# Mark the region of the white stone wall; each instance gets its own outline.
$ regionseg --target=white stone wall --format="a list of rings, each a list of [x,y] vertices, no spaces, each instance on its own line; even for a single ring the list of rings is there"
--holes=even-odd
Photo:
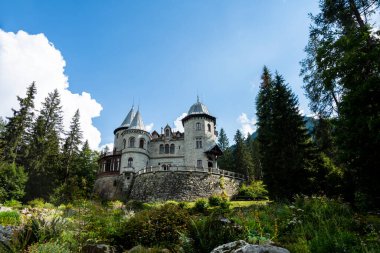
[[[119,133],[119,139],[121,139],[121,148],[122,152],[121,163],[121,172],[125,171],[129,171],[133,170],[135,172],[147,166],[149,162],[149,153],[148,149],[151,137],[148,133],[144,131],[131,129],[128,129],[123,131],[121,135]],[[135,143],[134,147],[129,147],[129,141],[131,137],[135,137]],[[128,161],[129,157],[133,159],[132,168],[128,166]],[[144,148],[139,147],[140,143],[140,139],[144,139]],[[127,140],[126,141],[126,148],[124,148],[123,143],[123,139]]]
[[[208,161],[207,157],[204,152],[212,146],[216,144],[216,138],[214,130],[214,123],[209,119],[205,117],[200,117],[194,116],[186,121],[184,124],[185,136],[185,165],[190,166],[197,166],[197,160],[202,160],[202,166],[207,168]],[[202,148],[198,149],[196,147],[196,138],[202,138]],[[201,130],[196,130],[196,126],[197,122],[201,124]],[[207,124],[210,124],[211,132],[208,131]]]

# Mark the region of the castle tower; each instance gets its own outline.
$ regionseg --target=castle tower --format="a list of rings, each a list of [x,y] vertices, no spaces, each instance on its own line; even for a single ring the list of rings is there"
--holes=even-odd
[[[184,127],[185,136],[184,137],[186,151],[184,159],[186,166],[193,166],[207,168],[217,168],[216,160],[218,156],[222,154],[222,153],[216,143],[217,134],[215,130],[216,122],[216,118],[210,114],[206,106],[200,102],[198,98],[196,103],[191,106],[186,117],[181,120]]]
[[[131,124],[133,119],[134,119],[135,115],[135,113],[133,105],[126,117],[123,121],[121,125],[114,130],[114,150],[116,151],[120,151],[122,150],[124,145],[122,136],[122,132],[130,127]]]
[[[145,168],[148,164],[149,160],[148,145],[151,139],[150,135],[145,129],[141,115],[138,109],[128,127],[123,130],[121,134],[122,143],[121,148],[122,152],[121,161],[121,172],[136,172],[141,169]],[[127,116],[126,120],[127,120],[126,124],[128,124]]]

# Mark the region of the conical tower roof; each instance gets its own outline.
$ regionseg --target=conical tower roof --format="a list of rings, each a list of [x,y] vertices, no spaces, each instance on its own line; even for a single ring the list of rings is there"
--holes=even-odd
[[[130,125],[130,129],[136,129],[145,130],[144,124],[140,113],[139,110],[138,110],[132,121]]]
[[[131,125],[132,121],[133,120],[135,116],[134,108],[133,105],[126,117],[122,123],[120,127],[129,127]]]

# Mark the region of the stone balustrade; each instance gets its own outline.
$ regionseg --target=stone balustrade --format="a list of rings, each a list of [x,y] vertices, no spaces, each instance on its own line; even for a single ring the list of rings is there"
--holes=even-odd
[[[235,179],[244,180],[246,179],[244,175],[239,173],[229,171],[217,168],[205,168],[201,167],[181,166],[172,166],[164,168],[160,166],[150,166],[152,167],[147,167],[136,172],[135,176],[138,176],[142,174],[160,172],[193,172],[208,173],[216,175],[219,175]]]

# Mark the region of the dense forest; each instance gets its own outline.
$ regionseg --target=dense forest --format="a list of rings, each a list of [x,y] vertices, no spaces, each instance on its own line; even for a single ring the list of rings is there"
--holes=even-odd
[[[68,132],[63,127],[59,92],[54,90],[46,97],[39,111],[35,110],[34,98],[38,91],[34,82],[30,84],[24,97],[18,97],[19,107],[10,118],[0,119],[0,202],[15,207],[27,204],[36,207],[61,206],[61,217],[72,217],[72,228],[58,229],[57,224],[34,220],[25,224],[25,231],[34,231],[32,236],[4,246],[5,252],[50,252],[81,252],[85,252],[87,243],[106,243],[121,251],[139,245],[143,248],[132,252],[159,252],[164,248],[174,252],[209,252],[218,245],[242,238],[251,243],[275,243],[296,252],[376,252],[380,244],[380,223],[379,219],[380,199],[380,187],[378,173],[380,166],[380,30],[373,25],[373,16],[380,11],[380,0],[321,0],[319,14],[310,17],[309,41],[305,48],[306,56],[301,62],[300,74],[303,78],[303,87],[313,113],[312,128],[306,126],[305,116],[300,113],[298,99],[280,73],[263,66],[259,93],[252,100],[252,111],[256,109],[257,131],[245,137],[240,130],[236,131],[233,142],[229,141],[223,127],[219,132],[218,143],[223,153],[217,162],[220,168],[245,174],[247,179],[239,192],[239,199],[261,201],[257,206],[243,208],[245,204],[231,202],[219,195],[191,203],[150,204],[133,202],[127,203],[114,202],[106,204],[97,201],[92,192],[97,170],[98,152],[90,149],[87,141],[82,139],[79,110],[73,115]],[[4,223],[0,215],[0,224],[12,224],[13,218]]]

